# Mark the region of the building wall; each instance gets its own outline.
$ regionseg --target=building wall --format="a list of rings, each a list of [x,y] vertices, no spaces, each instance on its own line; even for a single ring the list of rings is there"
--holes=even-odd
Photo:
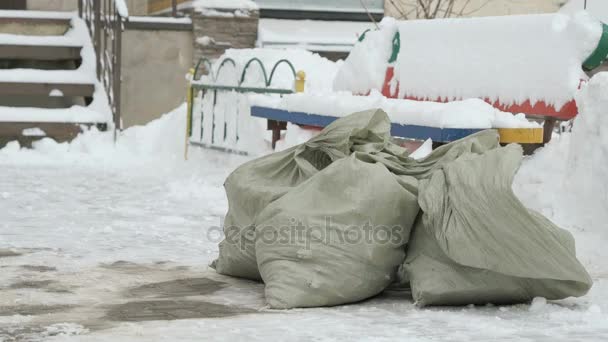
[[[173,109],[185,101],[186,91],[186,81],[185,76],[193,64],[192,31],[162,30],[128,30],[123,33],[122,80],[122,104],[121,109],[124,127],[144,124],[159,117]]]
[[[72,11],[77,10],[78,6],[78,0],[27,0],[27,8],[30,10],[35,10],[58,11]]]
[[[466,16],[476,17],[477,16],[491,16],[506,15],[525,14],[548,13],[556,12],[564,2],[564,0],[471,0],[466,8],[466,12],[470,12]],[[390,1],[385,1],[385,16],[400,17],[400,13],[395,8]],[[410,8],[415,4],[417,0],[392,0],[403,8]],[[467,0],[457,0],[456,8],[460,8]]]
[[[78,9],[78,0],[27,0],[27,8],[30,10],[57,11],[74,11]],[[147,2],[144,0],[127,0],[127,5],[129,9],[130,15],[147,15]]]

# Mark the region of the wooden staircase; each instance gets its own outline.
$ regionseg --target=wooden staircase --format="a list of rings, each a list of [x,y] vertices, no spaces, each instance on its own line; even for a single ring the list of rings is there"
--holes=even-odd
[[[105,94],[102,90],[97,101],[106,102],[105,106],[91,106],[97,89],[101,88],[96,79],[94,54],[85,24],[72,13],[23,11],[0,11],[0,148],[10,141],[16,140],[23,146],[29,147],[35,141],[47,136],[59,142],[70,141],[85,127],[96,126],[100,129],[106,129],[112,115],[102,110],[108,106]],[[85,61],[82,56],[93,60]],[[88,48],[90,53],[83,51]]]

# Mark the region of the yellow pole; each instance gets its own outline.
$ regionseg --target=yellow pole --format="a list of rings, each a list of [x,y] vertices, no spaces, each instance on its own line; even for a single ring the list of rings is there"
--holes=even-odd
[[[298,71],[296,75],[295,86],[295,91],[296,93],[300,93],[304,92],[305,88],[306,75],[304,71],[300,70],[301,71]]]
[[[189,71],[189,78],[187,90],[187,112],[186,123],[185,142],[184,159],[188,161],[189,134],[191,129],[192,112],[193,106],[193,89],[191,83],[193,79],[195,70],[192,67]]]

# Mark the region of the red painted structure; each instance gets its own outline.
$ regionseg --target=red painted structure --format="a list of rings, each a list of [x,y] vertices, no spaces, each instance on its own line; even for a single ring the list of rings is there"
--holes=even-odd
[[[529,99],[520,104],[503,104],[498,101],[493,102],[489,99],[486,98],[485,101],[494,107],[504,112],[508,112],[516,114],[523,113],[530,116],[534,116],[558,119],[559,120],[569,120],[575,117],[578,113],[578,109],[574,99],[568,102],[558,110],[554,106],[542,101],[538,101],[533,105]],[[386,98],[398,98],[399,86],[397,85],[395,92],[391,92],[390,83],[394,75],[394,68],[390,65],[386,71],[384,83],[381,92]],[[420,101],[429,101],[429,99],[412,97],[406,97],[404,99]],[[449,101],[442,99],[438,99],[434,102],[449,102]]]

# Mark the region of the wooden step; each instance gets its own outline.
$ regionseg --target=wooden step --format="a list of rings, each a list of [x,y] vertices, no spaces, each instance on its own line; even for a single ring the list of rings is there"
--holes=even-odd
[[[106,123],[75,123],[53,122],[0,122],[0,148],[4,147],[9,142],[17,140],[22,147],[31,147],[33,142],[47,137],[59,142],[64,142],[73,140],[77,135],[83,131],[83,126],[88,128],[95,126],[102,131],[107,129]],[[36,132],[28,132],[28,130],[32,131],[32,129],[43,132],[43,135]]]
[[[81,60],[81,51],[82,47],[76,46],[35,45],[0,44],[0,59],[38,60],[51,61],[77,60]]]
[[[55,83],[51,82],[47,83],[43,82],[37,83],[29,82],[0,82],[0,95],[43,95],[50,96],[52,92],[60,91],[61,95],[57,93],[52,96],[79,97],[92,98],[95,90],[95,84],[65,83]]]

